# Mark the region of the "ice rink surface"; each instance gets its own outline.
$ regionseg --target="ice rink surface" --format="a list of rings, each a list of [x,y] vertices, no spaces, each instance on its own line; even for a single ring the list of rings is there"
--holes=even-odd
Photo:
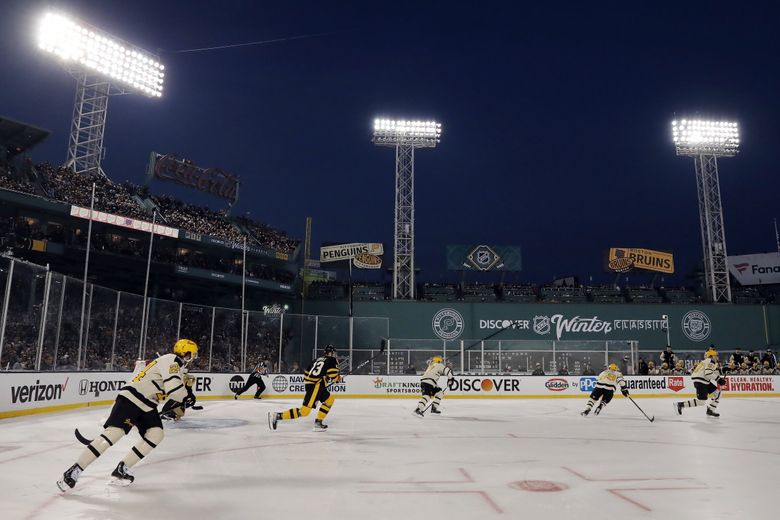
[[[368,400],[337,399],[328,418],[328,432],[312,432],[313,416],[280,423],[277,432],[268,431],[266,413],[299,404],[295,401],[203,401],[204,411],[190,411],[180,423],[166,423],[166,440],[133,470],[137,480],[126,488],[111,483],[110,472],[139,437],[135,430],[85,470],[75,489],[62,496],[54,483],[82,450],[72,434],[75,427],[90,438],[102,431],[97,423],[108,415],[108,407],[0,420],[1,519],[211,519],[250,518],[295,519],[309,517],[344,520],[441,518],[454,519],[524,518],[528,519],[577,518],[719,519],[742,520],[776,519],[779,515],[775,493],[780,489],[780,399],[721,399],[720,419],[705,418],[704,408],[687,409],[681,418],[674,413],[671,399],[636,399],[656,421],[650,424],[627,399],[615,399],[599,417],[580,417],[586,399],[445,399],[442,415],[416,419],[410,413],[416,402],[408,399]]]

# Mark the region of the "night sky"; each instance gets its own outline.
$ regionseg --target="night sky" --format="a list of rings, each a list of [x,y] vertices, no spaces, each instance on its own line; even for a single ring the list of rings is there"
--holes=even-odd
[[[525,270],[510,281],[546,282],[566,274],[601,282],[613,279],[602,270],[603,251],[610,246],[648,247],[674,252],[680,284],[702,256],[693,159],[674,156],[669,121],[684,114],[738,120],[743,144],[739,157],[721,160],[720,176],[729,253],[767,252],[776,249],[772,219],[778,215],[778,144],[780,140],[780,9],[777,3],[657,2],[544,2],[545,6],[513,2],[300,2],[90,1],[44,2],[3,0],[0,18],[0,114],[48,129],[52,135],[31,154],[36,161],[64,162],[76,84],[51,56],[38,51],[34,39],[36,17],[50,5],[149,50],[160,52],[167,74],[163,99],[123,96],[110,99],[103,168],[113,180],[142,183],[149,152],[178,153],[200,165],[221,167],[242,177],[241,197],[236,213],[246,212],[302,240],[306,216],[313,216],[313,250],[327,241],[382,241],[393,252],[394,151],[370,143],[374,116],[434,119],[444,124],[441,145],[416,153],[416,260],[421,280],[434,281],[456,277],[445,271],[445,245],[468,243],[521,245]],[[320,33],[325,35],[257,46],[200,53],[174,53],[178,50]],[[151,189],[217,208],[225,203],[157,182]]]

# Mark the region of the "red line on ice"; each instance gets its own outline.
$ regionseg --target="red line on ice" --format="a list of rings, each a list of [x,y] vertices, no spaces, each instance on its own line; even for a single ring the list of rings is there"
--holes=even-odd
[[[632,478],[628,477],[620,478],[592,478],[585,475],[565,466],[561,466],[561,468],[584,480],[592,482],[612,482],[635,481],[666,481],[689,480],[694,480],[693,478],[687,477],[660,477],[638,478]]]

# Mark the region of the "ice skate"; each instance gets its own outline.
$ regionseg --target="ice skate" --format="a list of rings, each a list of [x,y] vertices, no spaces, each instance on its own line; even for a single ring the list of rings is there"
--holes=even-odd
[[[129,469],[124,462],[119,462],[116,468],[110,475],[115,478],[115,483],[121,483],[127,485],[134,481],[134,476],[129,473]]]
[[[273,431],[277,429],[277,425],[278,421],[280,418],[281,414],[277,412],[269,412],[268,417],[269,429]]]
[[[601,403],[595,408],[594,412],[594,416],[600,415],[599,414],[603,407],[603,403]]]
[[[433,406],[430,411],[433,414],[441,414],[441,412],[437,407]]]
[[[316,419],[314,424],[313,431],[317,432],[321,432],[326,430],[328,427],[328,425],[323,424],[322,420]]]
[[[580,413],[581,416],[586,417],[588,416],[591,410],[589,408],[584,410]]]
[[[415,408],[413,412],[413,416],[414,415],[417,417],[422,418],[424,417],[424,413],[418,408]]]
[[[713,417],[715,418],[720,417],[720,414],[716,412],[712,409],[708,407],[706,413],[707,416]]]
[[[684,406],[684,403],[682,402],[676,402],[678,403],[673,403],[675,410],[676,411],[678,415],[682,415],[682,410]]]
[[[62,479],[57,481],[57,485],[62,492],[65,492],[74,487],[82,471],[78,464],[74,464],[64,472]]]

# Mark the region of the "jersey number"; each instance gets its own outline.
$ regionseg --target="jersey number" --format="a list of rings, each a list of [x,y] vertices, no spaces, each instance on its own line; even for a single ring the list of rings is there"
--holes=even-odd
[[[138,382],[145,377],[147,371],[157,363],[157,360],[153,360],[153,361],[146,365],[144,369],[138,373],[138,375],[131,381],[134,382]]]
[[[309,373],[309,375],[313,377],[317,377],[321,375],[322,370],[324,366],[324,361],[320,359],[315,362],[312,367]]]

